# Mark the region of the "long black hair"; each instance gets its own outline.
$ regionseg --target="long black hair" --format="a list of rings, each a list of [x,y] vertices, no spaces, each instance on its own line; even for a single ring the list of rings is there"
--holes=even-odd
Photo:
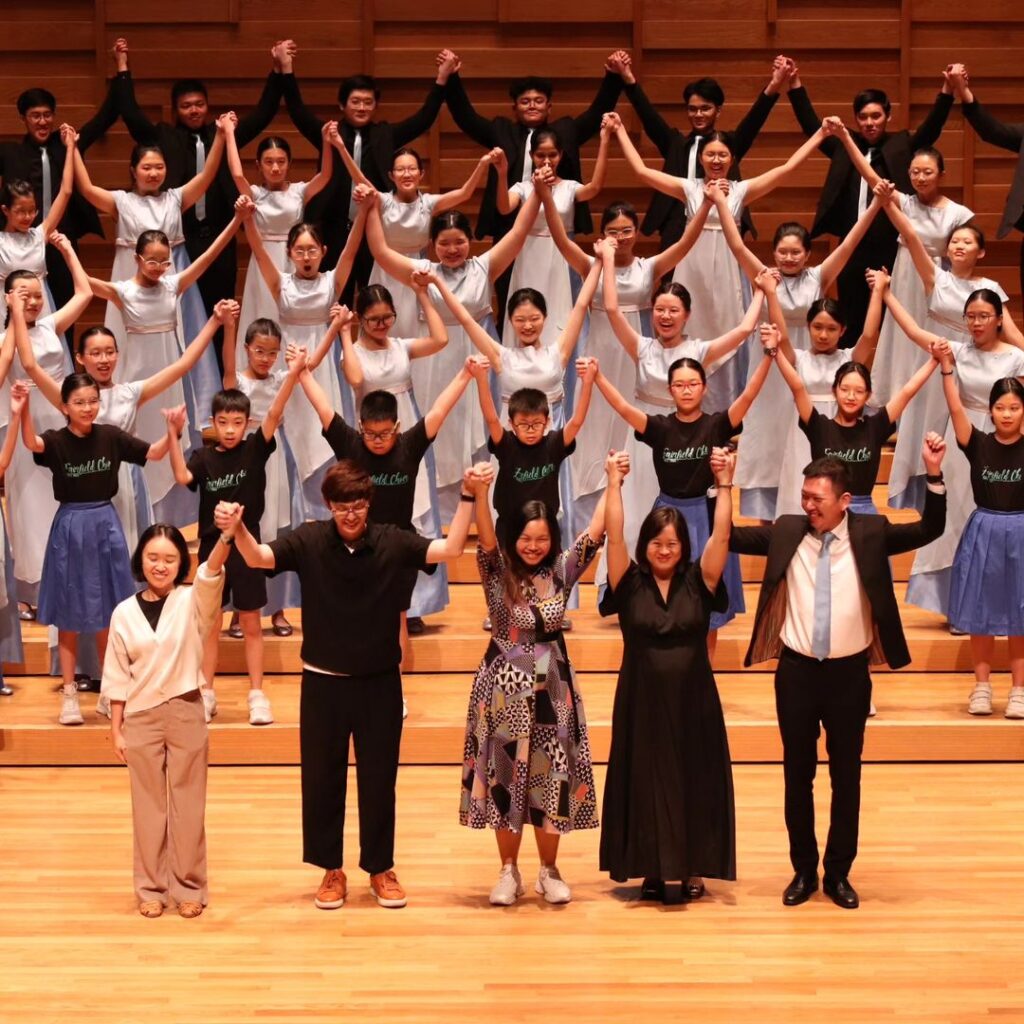
[[[525,586],[538,569],[551,567],[561,552],[561,534],[555,511],[542,501],[533,500],[527,502],[513,511],[506,522],[502,523],[502,535],[499,539],[506,566],[505,581],[506,595],[511,605],[519,603],[523,598]],[[516,543],[528,524],[540,520],[546,522],[551,540],[549,552],[541,562],[534,566],[527,565],[516,551]]]

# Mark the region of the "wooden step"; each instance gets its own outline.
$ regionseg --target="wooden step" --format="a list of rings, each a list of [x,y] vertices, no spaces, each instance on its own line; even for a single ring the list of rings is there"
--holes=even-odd
[[[1005,720],[1001,715],[1007,683],[996,683],[996,715],[982,719],[968,717],[965,708],[974,677],[960,673],[877,674],[873,694],[880,713],[868,725],[864,757],[868,761],[1018,761],[1024,759],[1024,723]],[[58,698],[52,677],[30,677],[14,680],[15,696],[0,703],[0,765],[89,765],[114,763],[107,721],[94,713],[96,697],[88,693],[80,697],[87,725],[71,728],[57,725]],[[246,703],[248,680],[243,675],[217,678],[219,712],[210,729],[211,764],[297,764],[299,747],[298,718],[300,676],[288,675],[267,677],[266,686],[277,719],[272,726],[250,727]],[[461,762],[468,696],[473,675],[466,673],[408,674],[404,682],[410,712],[403,731],[401,758],[403,764],[457,764]],[[716,676],[726,716],[732,758],[738,762],[779,762],[781,758],[771,672],[722,673]],[[576,679],[584,699],[594,760],[604,762],[608,757],[615,678],[614,673],[580,673]]]

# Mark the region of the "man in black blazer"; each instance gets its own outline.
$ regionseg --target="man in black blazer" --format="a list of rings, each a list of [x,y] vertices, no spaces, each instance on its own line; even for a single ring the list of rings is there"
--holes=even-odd
[[[200,154],[204,163],[216,136],[216,126],[210,116],[207,88],[204,83],[195,79],[182,79],[172,85],[171,95],[174,123],[153,122],[139,106],[128,66],[128,43],[123,37],[114,44],[119,67],[115,87],[119,110],[132,137],[138,143],[158,145],[163,153],[167,168],[166,187],[181,187],[198,173]],[[224,160],[213,184],[206,193],[182,218],[186,248],[192,261],[205,252],[232,219],[238,193]],[[279,106],[282,87],[278,43],[272,51],[275,67],[268,75],[256,107],[238,120],[235,136],[239,150],[254,139],[270,124]],[[212,311],[218,300],[235,298],[237,272],[237,246],[233,238],[197,282],[207,311]],[[223,330],[219,329],[214,340],[218,360],[222,362]]]
[[[991,144],[1018,154],[1018,161],[1007,197],[996,237],[1002,239],[1013,229],[1024,232],[1024,124],[1007,124],[998,120],[978,102],[968,84],[966,70],[962,65],[953,65],[951,75],[957,98],[961,100],[964,116],[981,138]],[[1020,255],[1020,275],[1021,287],[1024,292],[1024,239],[1022,239]]]
[[[710,77],[689,82],[682,93],[691,130],[686,133],[668,124],[653,105],[636,79],[628,59],[621,64],[613,57],[610,65],[620,71],[624,84],[624,92],[640,118],[644,130],[664,158],[663,171],[679,177],[704,177],[700,156],[704,141],[709,134],[719,129],[718,120],[725,102],[725,94],[718,82]],[[755,99],[750,109],[734,130],[725,130],[733,156],[729,177],[736,181],[741,180],[740,162],[751,147],[787,83],[790,69],[785,60],[776,60],[768,83]],[[644,235],[660,234],[660,250],[665,250],[681,238],[687,221],[685,203],[656,190],[651,197],[641,230]],[[743,211],[742,231],[755,234],[748,211]]]
[[[61,186],[66,150],[61,140],[56,117],[57,102],[53,94],[44,88],[31,88],[22,93],[17,99],[17,110],[25,125],[26,133],[20,140],[0,143],[0,178],[5,183],[23,179],[33,186],[38,212],[36,223],[40,223]],[[78,194],[73,193],[58,228],[75,246],[80,238],[90,233],[102,236],[103,232],[95,209]],[[83,153],[112,127],[118,116],[115,94],[111,85],[105,99],[92,118],[77,129],[79,134],[78,149]],[[55,248],[46,246],[47,281],[58,309],[69,301],[75,289],[65,261]],[[44,197],[44,182],[49,185],[49,193]],[[43,153],[48,166],[44,169]]]
[[[944,530],[946,502],[940,469],[946,443],[934,432],[925,439],[923,455],[928,475],[928,492],[921,520],[908,524],[891,524],[885,516],[850,513],[849,473],[844,463],[831,458],[817,459],[805,468],[801,502],[806,516],[782,515],[773,525],[733,528],[730,549],[740,553],[768,556],[745,666],[778,657],[775,679],[776,706],[783,747],[786,819],[794,877],[783,894],[784,905],[793,906],[805,902],[818,887],[818,847],[815,835],[813,792],[820,727],[824,725],[832,786],[831,822],[824,857],[824,891],[838,906],[853,910],[860,902],[848,876],[858,848],[861,754],[871,695],[870,663],[886,662],[895,670],[910,662],[890,573],[889,556],[921,547],[940,536]]]
[[[913,190],[909,178],[909,167],[916,150],[936,144],[953,104],[952,86],[945,75],[943,86],[926,118],[916,130],[887,131],[892,109],[890,102],[883,90],[866,89],[853,98],[853,107],[857,128],[849,133],[881,177],[894,182],[899,191],[910,194]],[[843,344],[853,346],[861,335],[871,290],[865,280],[865,269],[885,266],[891,270],[896,255],[898,234],[887,218],[876,218],[838,276],[839,296],[847,321]],[[819,148],[832,161],[820,196],[811,235],[831,234],[841,239],[851,230],[859,215],[871,201],[873,195],[853,166],[840,138],[828,137]],[[790,59],[790,102],[802,130],[809,137],[820,128],[822,123],[801,83],[798,69]]]
[[[381,96],[374,77],[359,74],[343,79],[338,90],[338,130],[348,150],[365,175],[378,191],[389,191],[392,185],[388,177],[394,162],[394,153],[428,131],[436,120],[444,100],[446,82],[455,62],[441,61],[435,79],[420,109],[405,119],[394,123],[372,120]],[[328,249],[323,269],[334,267],[346,242],[355,214],[352,198],[353,181],[340,156],[335,156],[331,181],[325,189],[311,201],[307,209],[307,219],[319,223]],[[299,131],[321,154],[324,122],[305,104],[290,64],[295,45],[287,40],[290,50],[284,62],[284,97],[289,115]],[[365,286],[373,266],[372,256],[364,238],[343,295],[349,304],[356,284]]]
[[[605,64],[605,75],[591,104],[579,115],[551,119],[553,87],[551,79],[529,76],[515,80],[509,87],[513,116],[484,117],[475,110],[466,92],[459,73],[461,62],[456,55],[454,70],[448,81],[446,100],[456,125],[472,140],[487,149],[500,147],[507,157],[507,175],[500,187],[508,189],[518,182],[530,179],[533,168],[529,156],[529,140],[534,130],[548,126],[557,132],[563,148],[557,175],[563,179],[583,181],[579,148],[599,133],[603,114],[615,109],[622,87],[622,77],[611,68],[611,61],[622,51],[616,51]],[[476,238],[492,236],[495,242],[509,232],[516,215],[503,215],[498,211],[496,199],[499,183],[496,168],[489,170],[476,228]],[[575,206],[575,232],[582,234],[591,234],[593,227],[588,203],[578,202]],[[510,267],[495,283],[499,304],[499,321],[501,325],[511,274]]]

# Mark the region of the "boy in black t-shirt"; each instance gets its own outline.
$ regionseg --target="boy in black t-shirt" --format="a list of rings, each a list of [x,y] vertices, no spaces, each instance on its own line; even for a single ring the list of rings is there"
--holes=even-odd
[[[216,443],[194,451],[186,466],[175,425],[168,419],[172,468],[177,482],[199,492],[199,562],[205,561],[220,536],[212,515],[219,501],[236,502],[245,506],[245,521],[250,533],[259,538],[259,524],[265,507],[266,461],[276,448],[275,434],[289,398],[306,364],[306,350],[290,346],[287,355],[288,371],[259,429],[246,437],[249,426],[250,399],[236,388],[219,391],[212,400],[212,417]],[[249,568],[233,548],[227,560],[223,604],[233,602],[244,637],[246,664],[251,683],[248,698],[250,725],[270,724],[274,718],[263,688],[263,643],[260,612],[266,601],[266,585],[264,572]],[[208,721],[216,712],[216,698],[212,683],[216,670],[220,629],[212,629],[206,641],[202,670],[205,681],[202,693]]]

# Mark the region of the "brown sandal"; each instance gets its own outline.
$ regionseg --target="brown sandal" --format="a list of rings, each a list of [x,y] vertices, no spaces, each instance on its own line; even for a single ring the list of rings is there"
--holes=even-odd
[[[178,911],[180,916],[187,919],[195,918],[201,915],[204,909],[201,903],[194,901],[183,901],[178,904]]]
[[[160,900],[148,900],[140,903],[138,908],[141,915],[147,918],[154,919],[159,917],[163,914],[164,906]]]

